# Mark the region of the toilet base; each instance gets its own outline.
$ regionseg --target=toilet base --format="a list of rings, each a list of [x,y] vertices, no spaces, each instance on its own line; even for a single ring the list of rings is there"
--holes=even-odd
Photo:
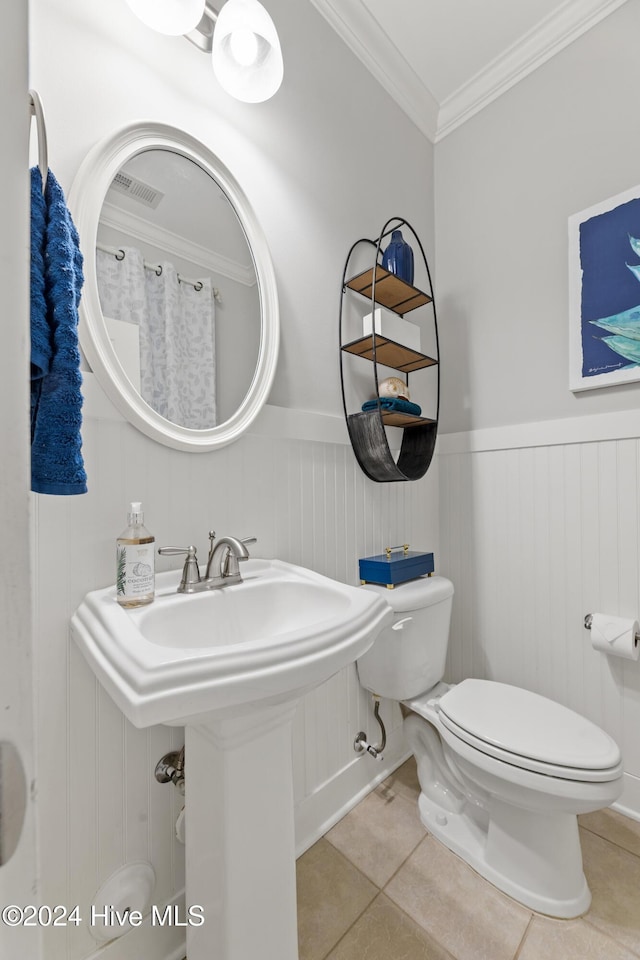
[[[590,906],[591,896],[582,867],[582,859],[576,816],[567,814],[537,815],[529,811],[520,811],[510,805],[497,803],[490,816],[481,808],[466,802],[461,812],[451,812],[421,792],[418,803],[422,823],[429,832],[496,887],[517,901],[537,912],[560,919],[571,919],[584,914]]]

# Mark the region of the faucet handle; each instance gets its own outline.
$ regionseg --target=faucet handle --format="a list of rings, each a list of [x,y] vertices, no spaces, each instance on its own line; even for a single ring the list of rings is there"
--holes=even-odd
[[[197,549],[193,544],[186,547],[167,546],[158,548],[158,554],[166,556],[187,554],[183,568],[182,577],[177,592],[186,593],[193,592],[193,585],[200,583],[200,574],[197,559]]]

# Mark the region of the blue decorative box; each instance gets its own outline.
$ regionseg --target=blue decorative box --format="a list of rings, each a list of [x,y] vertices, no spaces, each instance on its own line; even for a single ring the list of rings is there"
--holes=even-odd
[[[405,544],[399,547],[387,548],[383,554],[359,559],[359,574],[362,583],[372,583],[384,585],[391,589],[397,584],[417,578],[426,574],[431,575],[434,570],[434,554],[409,550],[409,545]]]

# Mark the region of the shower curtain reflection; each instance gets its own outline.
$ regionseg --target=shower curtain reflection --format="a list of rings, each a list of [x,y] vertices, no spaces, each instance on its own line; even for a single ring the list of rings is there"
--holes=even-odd
[[[98,289],[102,310],[105,318],[137,326],[139,338],[139,387],[142,398],[157,412],[171,422],[193,429],[206,429],[216,425],[215,343],[215,309],[211,279],[202,279],[197,286],[180,280],[175,266],[168,261],[152,267],[145,264],[141,251],[134,247],[125,246],[117,256],[98,248],[96,254]]]

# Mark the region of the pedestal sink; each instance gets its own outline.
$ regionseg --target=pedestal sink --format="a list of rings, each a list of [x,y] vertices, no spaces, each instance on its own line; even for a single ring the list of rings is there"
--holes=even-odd
[[[375,593],[339,583],[303,568],[282,562],[250,559],[242,565],[243,582],[192,595],[176,594],[179,573],[160,574],[156,579],[156,600],[146,608],[126,609],[117,605],[114,587],[89,593],[71,619],[72,634],[95,674],[129,720],[140,728],[160,723],[185,726],[186,764],[186,905],[203,907],[205,923],[187,927],[187,960],[298,960],[291,738],[291,726],[298,698],[364,653],[392,616],[389,606]]]

